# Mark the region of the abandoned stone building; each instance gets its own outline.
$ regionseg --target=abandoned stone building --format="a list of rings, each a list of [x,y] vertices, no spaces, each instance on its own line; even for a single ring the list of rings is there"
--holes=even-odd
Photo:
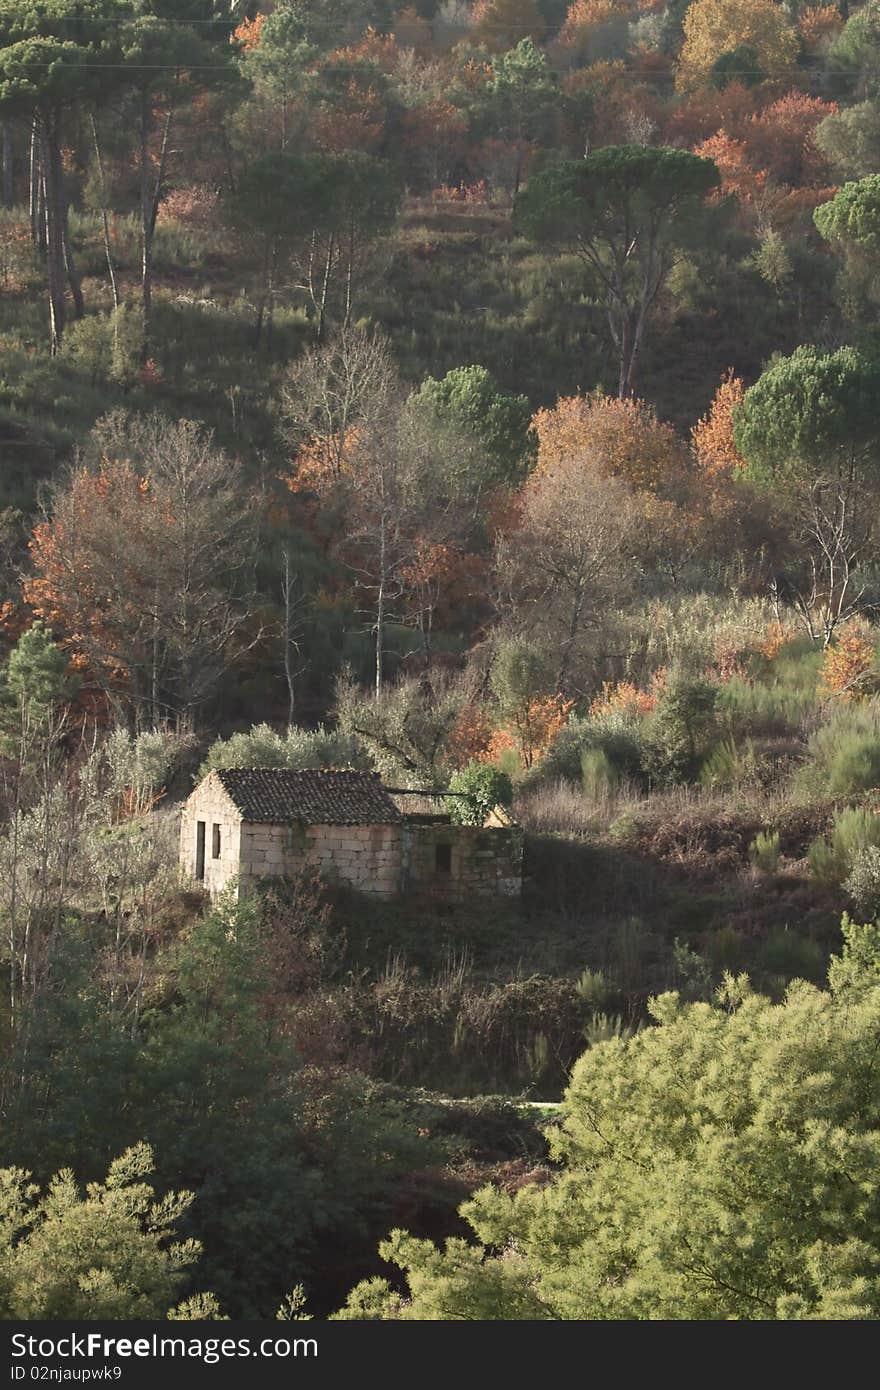
[[[376,774],[351,771],[294,771],[282,769],[213,770],[200,782],[185,804],[181,821],[180,864],[185,875],[200,882],[214,895],[231,884],[239,896],[264,878],[292,876],[308,866],[366,893],[386,897],[417,891],[451,901],[474,896],[519,895],[522,883],[522,832],[498,814],[482,827],[452,825],[447,814],[406,814]]]

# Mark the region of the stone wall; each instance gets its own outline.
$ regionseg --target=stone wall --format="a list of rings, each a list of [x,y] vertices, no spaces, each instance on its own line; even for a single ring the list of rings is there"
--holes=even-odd
[[[212,895],[220,892],[239,873],[241,819],[221,786],[207,783],[184,806],[181,822],[180,839],[180,863],[185,876],[197,879],[196,867],[197,847],[197,824],[202,821],[205,826],[205,853],[203,885]],[[215,856],[214,826],[219,827],[219,856]]]
[[[523,833],[519,827],[485,828],[444,824],[420,824],[410,822],[405,828],[402,890],[426,893],[433,897],[449,901],[465,900],[470,897],[503,896],[519,896],[522,886]]]
[[[340,880],[364,892],[380,896],[391,896],[399,891],[401,860],[401,827],[396,825],[350,826],[281,826],[258,824],[244,824],[241,831],[241,884],[261,878],[294,875],[308,864],[317,867],[327,878]]]
[[[208,779],[185,805],[181,821],[180,860],[183,873],[196,879],[197,823],[205,823],[204,887],[214,895],[238,878],[240,892],[262,878],[292,876],[308,865],[316,867],[328,878],[339,880],[369,894],[388,898],[402,892],[422,893],[446,901],[461,901],[473,897],[516,896],[521,892],[523,836],[519,827],[463,827],[437,821],[384,825],[351,826],[333,825],[311,826],[244,823],[222,787]],[[219,854],[215,856],[215,826],[219,831]]]

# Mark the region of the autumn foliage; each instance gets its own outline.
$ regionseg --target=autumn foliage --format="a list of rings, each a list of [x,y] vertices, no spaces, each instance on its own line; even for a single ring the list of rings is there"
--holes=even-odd
[[[559,695],[536,696],[514,713],[510,714],[504,723],[492,732],[484,756],[487,761],[497,762],[504,752],[514,751],[522,768],[531,768],[544,757],[574,708],[574,702]]]
[[[733,433],[733,413],[735,408],[743,399],[745,392],[744,382],[734,374],[734,370],[730,367],[723,378],[716,392],[709,410],[692,429],[691,437],[694,454],[698,464],[705,474],[729,477],[745,467],[744,461],[736,449]]]
[[[235,29],[233,35],[234,40],[238,42],[246,52],[259,46],[261,31],[265,22],[266,14],[260,13],[250,20],[245,19]]]
[[[540,443],[536,475],[548,475],[561,462],[576,456],[603,476],[619,478],[638,491],[661,493],[680,483],[687,470],[686,452],[674,429],[658,419],[652,407],[642,400],[620,399],[593,392],[589,395],[560,398],[554,408],[538,410],[532,422]]]
[[[746,46],[755,53],[760,70],[753,75],[777,78],[792,70],[797,58],[800,38],[784,7],[773,0],[694,0],[686,12],[684,23],[684,42],[680,56],[679,78],[683,87],[707,81],[714,65],[722,56]]]
[[[821,682],[826,691],[842,699],[852,699],[865,693],[875,675],[876,661],[876,638],[868,623],[860,619],[853,619],[840,630],[826,650],[821,671]]]
[[[470,16],[471,34],[474,42],[483,44],[492,51],[504,51],[514,47],[524,38],[529,37],[537,41],[543,37],[546,25],[536,0],[475,0]]]
[[[807,6],[798,16],[798,29],[806,49],[812,53],[818,52],[832,41],[840,33],[844,22],[838,5]]]
[[[29,546],[33,572],[24,587],[24,596],[35,616],[60,635],[79,672],[98,661],[102,676],[114,683],[124,681],[126,664],[122,634],[129,629],[133,617],[148,606],[149,595],[141,590],[142,557],[133,555],[130,574],[118,570],[119,555],[124,546],[117,544],[103,552],[97,543],[104,516],[109,526],[124,524],[124,534],[144,538],[148,532],[147,515],[154,505],[150,485],[127,462],[105,461],[96,474],[83,469],[73,476],[63,514],[36,525]]]
[[[629,681],[604,682],[600,691],[591,702],[589,714],[593,717],[600,717],[617,714],[633,719],[643,717],[653,712],[656,707],[659,691],[662,685],[662,672],[648,690],[641,689]]]
[[[733,194],[741,204],[751,210],[761,203],[766,192],[768,173],[767,169],[755,167],[750,157],[749,148],[745,140],[735,139],[722,129],[715,134],[694,147],[694,153],[704,158],[712,159],[718,167],[722,180],[717,196]]]

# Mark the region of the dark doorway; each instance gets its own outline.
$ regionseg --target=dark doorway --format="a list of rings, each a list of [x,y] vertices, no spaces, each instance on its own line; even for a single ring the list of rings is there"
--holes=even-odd
[[[448,876],[452,873],[452,846],[448,843],[437,843],[435,846],[435,871],[437,875]]]
[[[203,881],[205,874],[206,827],[206,823],[202,821],[197,821],[196,828],[196,878]]]

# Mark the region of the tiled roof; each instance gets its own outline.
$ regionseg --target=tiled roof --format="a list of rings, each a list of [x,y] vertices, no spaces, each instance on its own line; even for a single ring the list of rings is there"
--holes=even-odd
[[[354,771],[293,771],[285,769],[224,769],[216,773],[224,789],[241,812],[244,821],[277,824],[289,823],[359,825],[398,823],[404,818],[386,792],[377,774]]]

